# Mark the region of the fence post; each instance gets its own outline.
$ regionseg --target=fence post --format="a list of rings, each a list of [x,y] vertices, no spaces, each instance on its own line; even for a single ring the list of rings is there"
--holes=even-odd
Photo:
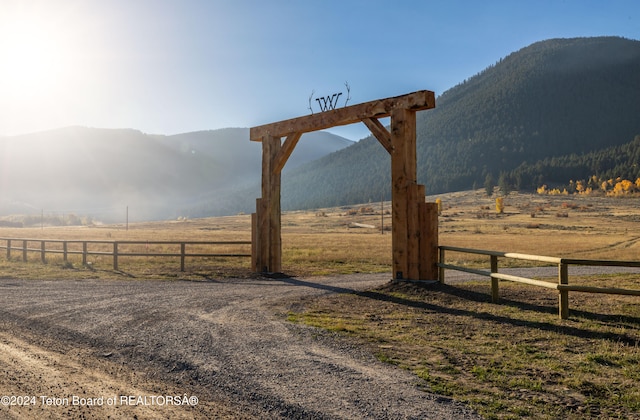
[[[85,240],[83,243],[83,247],[82,262],[83,266],[86,266],[87,264],[87,243]]]
[[[45,252],[46,247],[44,239],[42,242],[41,240],[41,261],[44,265],[46,263]]]
[[[559,315],[561,319],[567,319],[569,316],[568,290],[559,290]],[[559,285],[568,285],[568,265],[562,262],[559,265]]]
[[[68,253],[67,241],[64,241],[63,244],[63,259],[64,263],[67,263],[68,257],[67,259]]]
[[[184,272],[185,270],[185,255],[186,245],[184,242],[180,244],[181,246],[181,272]]]
[[[117,271],[118,269],[118,243],[117,241],[113,243],[113,269]]]
[[[7,260],[10,260],[11,256],[11,239],[7,239],[7,251],[6,256],[7,254]]]
[[[440,284],[444,284],[445,282],[445,268],[441,266],[439,266],[438,271],[438,279]],[[439,248],[439,262],[441,265],[445,263],[445,251],[443,248]]]
[[[491,295],[492,303],[499,303],[499,279],[495,278],[491,275]],[[490,255],[490,269],[492,274],[498,272],[498,257],[495,255]]]
[[[23,255],[23,262],[27,262],[27,242],[29,241],[23,240],[23,247],[22,251]]]

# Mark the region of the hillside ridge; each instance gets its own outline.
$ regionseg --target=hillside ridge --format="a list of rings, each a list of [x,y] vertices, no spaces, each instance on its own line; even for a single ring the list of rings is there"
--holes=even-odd
[[[3,193],[0,197],[0,215],[43,213],[76,213],[107,221],[122,219],[127,207],[132,220],[153,220],[188,215],[191,208],[224,192],[259,183],[261,174],[261,144],[249,141],[249,128],[228,128],[167,136],[146,134],[136,129],[107,129],[73,126],[17,136],[0,137],[0,183]],[[327,132],[317,132],[303,136],[296,151],[292,154],[288,167],[294,168],[351,144],[349,140]],[[214,199],[220,205],[209,210],[215,214],[227,209],[226,204]]]
[[[504,173],[508,174],[522,164],[533,165],[544,159],[574,154],[584,154],[631,142],[640,132],[640,103],[637,99],[640,92],[640,41],[616,37],[553,39],[537,42],[512,53],[437,97],[435,109],[419,112],[417,118],[418,182],[426,186],[427,195],[481,187],[488,176],[496,180]],[[283,207],[291,209],[344,204],[390,198],[389,156],[371,135],[351,146],[293,171],[283,182]],[[514,187],[534,190],[536,182],[543,181],[536,173],[527,178],[513,179]]]

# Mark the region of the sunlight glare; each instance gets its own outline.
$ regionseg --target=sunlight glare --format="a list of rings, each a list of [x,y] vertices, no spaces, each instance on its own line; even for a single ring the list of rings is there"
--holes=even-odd
[[[3,96],[3,102],[12,104],[15,108],[27,108],[36,103],[54,103],[63,96],[65,86],[72,81],[74,73],[71,63],[72,41],[63,27],[48,15],[31,11],[20,11],[0,17],[0,90]]]

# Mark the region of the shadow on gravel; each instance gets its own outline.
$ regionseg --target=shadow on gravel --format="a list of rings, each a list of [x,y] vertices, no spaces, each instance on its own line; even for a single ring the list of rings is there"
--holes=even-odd
[[[130,273],[120,270],[114,270],[113,272],[117,274],[121,275],[125,277],[132,278],[136,278],[136,276]]]
[[[597,332],[567,325],[571,320],[563,321],[563,325],[553,323],[515,319],[485,312],[476,312],[469,310],[454,308],[420,301],[401,298],[386,293],[371,290],[367,291],[360,291],[348,288],[317,283],[284,276],[276,278],[279,281],[293,285],[324,290],[336,293],[352,294],[362,297],[424,310],[458,316],[465,316],[497,323],[521,326],[560,333],[583,338],[592,338],[623,343],[634,347],[638,342],[637,338],[626,334],[619,334],[607,332]],[[426,286],[416,285],[419,289],[449,294],[464,299],[479,302],[487,302],[488,296],[484,294],[454,287],[450,285],[442,285],[438,283]],[[524,310],[533,310],[557,315],[557,308],[529,304],[505,299],[501,299],[500,304],[514,307]],[[621,317],[601,316],[573,310],[572,314],[589,319],[596,319],[602,321],[610,317],[619,322]],[[640,320],[633,317],[626,317],[626,321],[640,325]]]
[[[197,272],[193,275],[200,279],[195,281],[199,281],[213,283],[223,283],[219,279],[214,277],[209,274]]]

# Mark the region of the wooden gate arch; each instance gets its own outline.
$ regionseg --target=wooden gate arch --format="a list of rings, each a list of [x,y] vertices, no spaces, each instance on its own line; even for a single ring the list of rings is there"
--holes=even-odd
[[[365,124],[374,136],[391,155],[392,203],[392,264],[393,280],[437,280],[437,261],[438,233],[437,208],[435,203],[425,203],[425,186],[417,184],[416,133],[416,112],[436,107],[433,91],[423,90],[404,95],[367,102],[250,128],[250,140],[262,142],[262,196],[256,201],[256,212],[252,214],[252,269],[257,272],[282,272],[281,215],[281,171],[303,133],[361,122]],[[390,130],[384,127],[379,118],[390,117]]]

